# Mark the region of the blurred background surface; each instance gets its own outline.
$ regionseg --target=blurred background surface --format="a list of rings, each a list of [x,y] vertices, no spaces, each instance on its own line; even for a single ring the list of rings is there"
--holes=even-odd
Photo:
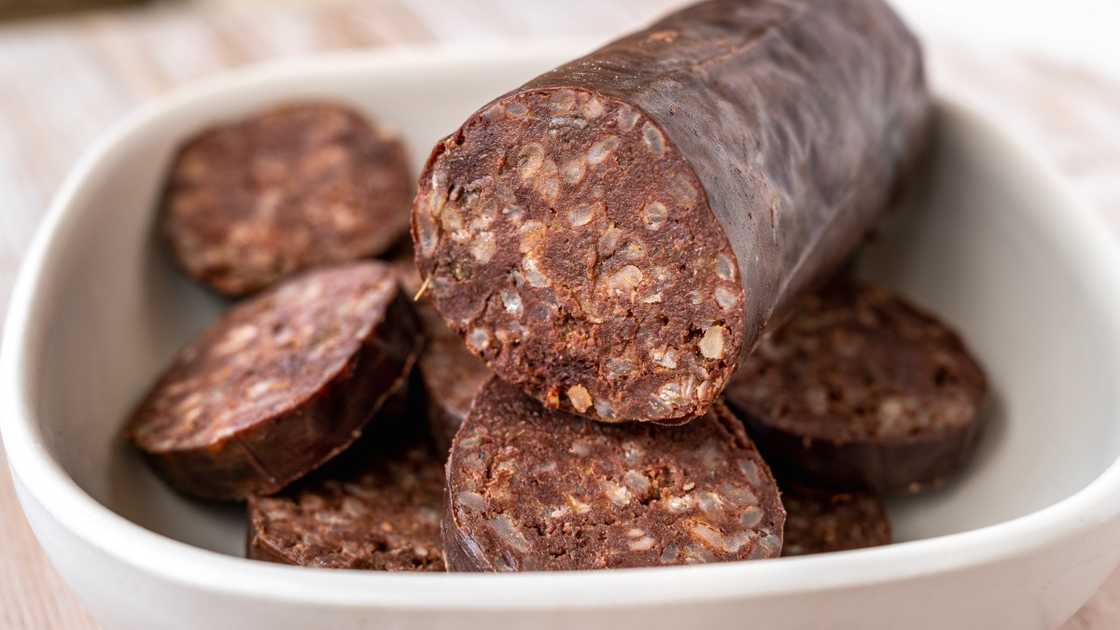
[[[0,0],[0,313],[4,308],[21,258],[49,201],[68,169],[97,136],[137,106],[182,84],[245,64],[344,49],[381,49],[410,45],[463,45],[548,39],[605,40],[686,2],[677,0],[181,0]],[[893,0],[895,5],[925,40],[936,80],[964,86],[971,104],[1015,130],[1056,163],[1081,198],[1105,215],[1120,236],[1120,63],[1120,3],[1113,0],[1067,0],[1061,3],[1014,0]],[[43,557],[17,505],[0,450],[0,629],[86,629],[95,627]],[[1120,576],[1119,572],[1064,630],[1120,628]]]

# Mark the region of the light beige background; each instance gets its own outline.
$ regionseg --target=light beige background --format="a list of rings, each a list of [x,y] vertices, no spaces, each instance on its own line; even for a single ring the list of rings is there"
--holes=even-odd
[[[0,311],[5,305],[20,259],[60,179],[93,138],[138,105],[181,84],[227,67],[333,49],[572,36],[605,38],[649,20],[680,0],[486,0],[443,2],[432,0],[340,0],[333,2],[241,2],[219,1],[153,5],[148,8],[0,27]],[[1101,0],[1072,0],[1060,15],[1051,15],[1052,3],[898,0],[901,8],[925,36],[940,76],[967,84],[977,106],[1039,144],[1087,202],[1105,214],[1120,235],[1120,78],[1120,49],[1113,44],[1111,28],[1120,22],[1120,4]],[[59,577],[46,562],[19,509],[0,450],[0,630],[83,630],[96,627]],[[1063,630],[1120,628],[1120,571]]]

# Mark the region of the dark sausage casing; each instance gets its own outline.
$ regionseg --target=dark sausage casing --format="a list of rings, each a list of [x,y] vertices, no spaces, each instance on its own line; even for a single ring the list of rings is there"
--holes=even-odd
[[[889,201],[899,175],[910,169],[924,142],[930,107],[919,43],[881,0],[715,0],[692,6],[535,79],[483,107],[433,150],[421,179],[411,218],[419,269],[444,319],[498,374],[547,404],[604,421],[641,420],[676,423],[703,413],[723,389],[739,361],[798,293],[832,272],[852,252]]]

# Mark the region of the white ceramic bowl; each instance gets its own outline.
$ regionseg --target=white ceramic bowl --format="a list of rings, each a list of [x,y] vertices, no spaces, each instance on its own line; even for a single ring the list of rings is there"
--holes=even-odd
[[[65,182],[31,250],[13,296],[2,357],[3,433],[20,498],[45,551],[105,628],[480,628],[815,628],[1040,628],[1057,626],[1091,595],[1120,558],[1120,432],[1118,428],[1120,257],[1100,222],[1071,198],[1048,169],[941,89],[935,157],[912,203],[897,211],[865,261],[866,271],[933,308],[962,330],[991,374],[996,403],[976,461],[963,478],[940,493],[891,504],[899,545],[811,557],[679,568],[522,575],[425,575],[301,569],[244,560],[241,510],[194,503],[169,491],[119,439],[125,414],[175,350],[218,313],[217,302],[172,271],[153,239],[153,212],[164,170],[176,142],[208,123],[293,97],[330,96],[356,103],[402,131],[418,164],[434,141],[487,99],[580,52],[569,45],[508,50],[453,50],[332,57],[242,71],[166,97],[128,119],[98,143]]]

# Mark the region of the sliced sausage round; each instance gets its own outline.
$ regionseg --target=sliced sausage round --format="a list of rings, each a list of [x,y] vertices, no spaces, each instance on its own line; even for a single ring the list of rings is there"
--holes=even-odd
[[[869,490],[886,494],[912,493],[940,482],[955,473],[967,462],[984,422],[983,407],[987,392],[986,377],[961,340],[948,326],[883,288],[847,281],[838,281],[803,299],[790,322],[763,338],[756,352],[746,359],[725,393],[728,403],[740,413],[770,464],[783,475],[812,487],[832,488],[840,491]]]
[[[241,499],[249,495],[273,493],[331,458],[354,440],[385,400],[402,388],[419,352],[418,323],[388,266],[374,262],[360,262],[305,273],[235,307],[181,352],[140,404],[127,429],[132,440],[171,484],[185,493],[211,499]]]
[[[839,494],[783,488],[782,501],[787,513],[784,532],[783,556],[792,556],[814,554],[863,548],[891,544],[891,530],[890,523],[882,502],[878,497],[867,493]]]
[[[450,569],[487,571],[574,570],[669,565],[776,557],[781,549],[784,514],[773,477],[738,422],[722,405],[682,427],[667,427],[643,423],[609,425],[546,408],[511,385],[493,378],[480,390],[465,423],[456,435],[447,467],[449,508],[445,517],[444,544]]]
[[[180,266],[193,277],[225,295],[240,296],[261,290],[284,276],[314,266],[369,257],[385,252],[406,232],[413,181],[404,147],[396,137],[346,106],[322,103],[288,105],[203,131],[183,144],[170,169],[163,201],[162,229]]]
[[[886,206],[901,175],[912,169],[925,144],[930,109],[919,44],[882,0],[762,0],[710,0],[692,6],[535,79],[482,108],[432,150],[412,210],[412,235],[419,267],[437,307],[452,329],[504,380],[515,383],[546,405],[607,422],[630,420],[679,423],[704,413],[724,388],[740,360],[804,290],[830,275],[860,242]]]
[[[445,571],[439,529],[444,507],[444,480],[443,457],[427,437],[414,430],[399,438],[379,434],[367,435],[336,460],[277,495],[250,497],[248,506],[249,522],[247,554],[250,558],[309,567],[401,571]],[[410,415],[410,424],[422,424],[421,420]]]

